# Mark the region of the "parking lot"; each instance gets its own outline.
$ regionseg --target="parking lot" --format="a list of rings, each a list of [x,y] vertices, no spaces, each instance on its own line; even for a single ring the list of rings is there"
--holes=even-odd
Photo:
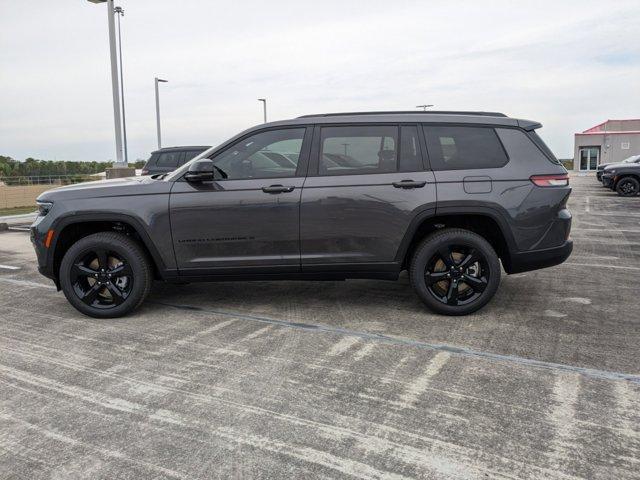
[[[405,275],[399,282],[352,280],[344,282],[257,282],[179,285],[156,285],[150,299],[131,317],[103,321],[81,316],[38,271],[27,231],[0,232],[0,477],[7,478],[365,478],[640,478],[640,198],[622,198],[598,185],[593,177],[572,177],[572,200],[574,253],[565,264],[554,268],[504,277],[494,300],[479,313],[462,318],[433,315],[420,304]]]

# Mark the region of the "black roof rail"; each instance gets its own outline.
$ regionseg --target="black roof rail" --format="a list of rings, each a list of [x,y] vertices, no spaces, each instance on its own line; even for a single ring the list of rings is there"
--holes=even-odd
[[[409,111],[382,111],[360,112],[346,112],[332,113],[316,114],[299,116],[298,118],[324,117],[337,116],[349,116],[372,115],[410,114],[425,115],[459,115],[480,116],[503,117],[508,117],[504,114],[499,112],[465,111],[418,111],[413,110]]]

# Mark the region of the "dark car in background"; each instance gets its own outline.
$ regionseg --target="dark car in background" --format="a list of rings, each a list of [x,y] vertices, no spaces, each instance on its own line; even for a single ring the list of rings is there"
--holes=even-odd
[[[624,162],[610,165],[604,168],[602,179],[603,186],[610,188],[618,193],[619,196],[630,197],[637,196],[640,192],[640,162]]]
[[[603,182],[603,173],[605,168],[612,165],[620,165],[624,164],[635,163],[640,164],[640,155],[635,155],[625,159],[621,162],[617,163],[607,163],[598,165],[596,171],[596,177],[598,181]]]
[[[209,146],[178,146],[176,147],[166,147],[152,152],[150,157],[142,169],[142,175],[153,175],[157,174],[168,173],[183,165],[190,160],[211,147]]]

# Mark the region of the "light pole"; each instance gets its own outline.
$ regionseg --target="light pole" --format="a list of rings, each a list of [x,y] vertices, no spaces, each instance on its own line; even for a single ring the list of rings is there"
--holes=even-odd
[[[258,101],[263,103],[263,109],[264,123],[267,123],[267,100],[264,98],[259,98]]]
[[[425,104],[423,105],[417,105],[416,108],[422,108],[424,112],[427,108],[435,106],[431,104]]]
[[[123,134],[124,156],[124,161],[125,165],[128,165],[128,158],[127,139],[126,126],[125,103],[124,94],[123,71],[122,46],[121,33],[120,17],[124,16],[124,11],[120,6],[114,8],[114,14],[117,15],[118,21],[118,38],[119,54],[120,84],[120,88],[122,111],[122,126]]]
[[[167,84],[168,80],[161,79],[157,77],[154,78],[155,90],[156,113],[157,133],[157,137],[158,149],[162,148],[161,147],[161,133],[160,118],[159,95],[159,91],[158,84],[162,82]]]
[[[87,0],[92,3],[107,3],[108,23],[108,27],[110,50],[111,75],[112,83],[113,108],[114,112],[115,139],[116,145],[116,162],[122,165],[122,138],[119,91],[118,84],[118,70],[116,54],[115,29],[113,0]]]

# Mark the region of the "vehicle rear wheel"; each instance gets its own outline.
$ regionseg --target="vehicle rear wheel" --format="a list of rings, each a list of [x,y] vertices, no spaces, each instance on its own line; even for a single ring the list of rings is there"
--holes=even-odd
[[[458,229],[443,229],[432,234],[423,240],[413,256],[410,267],[411,284],[423,302],[433,311],[447,315],[464,315],[474,312],[488,303],[495,293],[500,283],[501,270],[498,256],[490,244],[481,236],[468,230]]]
[[[618,194],[625,197],[637,196],[640,191],[640,182],[636,179],[632,177],[625,177],[618,181],[615,189]]]
[[[123,316],[137,308],[144,301],[150,290],[153,278],[151,265],[144,251],[139,244],[126,235],[113,232],[100,232],[83,238],[73,244],[65,254],[62,261],[59,274],[62,290],[70,303],[83,314],[97,318],[111,318]]]

